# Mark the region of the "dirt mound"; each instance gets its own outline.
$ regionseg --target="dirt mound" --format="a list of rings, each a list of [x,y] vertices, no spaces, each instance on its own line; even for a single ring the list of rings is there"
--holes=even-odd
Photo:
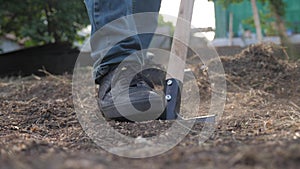
[[[285,49],[275,44],[269,43],[271,44],[261,44],[249,46],[240,53],[233,56],[220,56],[225,73],[227,84],[227,88],[229,92],[238,91],[260,90],[275,95],[289,95],[294,93],[294,91],[298,91],[296,85],[299,81],[300,77],[299,73],[300,69],[295,62],[289,62],[287,53],[286,53]],[[209,75],[209,68],[214,67],[212,65],[216,63],[215,58],[206,65],[200,65],[196,64],[192,65],[193,73],[197,76],[198,86],[202,94],[201,99],[204,100],[209,100],[211,91],[211,83]]]
[[[232,57],[223,57],[221,58],[226,73],[229,86],[235,86],[236,89],[238,85],[242,89],[259,89],[263,90],[267,92],[275,92],[278,94],[282,93],[279,87],[282,85],[278,85],[279,81],[281,82],[285,82],[291,78],[291,74],[297,74],[298,69],[296,65],[290,65],[286,59],[284,59],[288,57],[285,53],[284,49],[280,47],[273,44],[260,44],[251,46],[244,50],[239,54]]]
[[[274,44],[261,44],[257,45],[254,45],[249,47],[245,49],[239,54],[234,57],[235,60],[238,60],[246,62],[246,65],[248,69],[252,68],[255,70],[269,70],[275,72],[273,73],[280,72],[284,72],[289,66],[282,60],[284,57],[285,52],[284,49]],[[244,65],[240,65],[238,66],[242,66]],[[287,54],[286,57],[288,57]]]

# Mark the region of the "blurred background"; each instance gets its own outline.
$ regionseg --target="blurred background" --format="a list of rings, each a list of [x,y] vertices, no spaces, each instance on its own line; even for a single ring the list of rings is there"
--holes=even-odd
[[[83,0],[62,1],[54,0],[27,0],[23,1],[17,0],[9,0],[11,1],[0,0],[1,4],[0,9],[0,76],[15,75],[29,75],[33,73],[39,74],[38,69],[44,68],[55,74],[60,74],[63,72],[72,72],[75,61],[82,46],[87,41],[90,36],[90,26]],[[270,42],[281,45],[288,49],[291,58],[299,58],[295,50],[300,43],[300,1],[296,0],[196,0],[194,10],[192,23],[193,27],[191,32],[192,36],[191,41],[191,45],[196,48],[201,46],[206,38],[205,43],[209,43],[216,47],[217,51],[222,53],[224,51],[233,55],[237,53],[242,49],[252,44]],[[171,35],[173,34],[176,21],[180,0],[163,0],[160,13],[158,32],[162,32]],[[172,42],[171,38],[158,35],[154,37],[151,47],[161,48],[169,50]],[[89,49],[86,50],[88,56]]]

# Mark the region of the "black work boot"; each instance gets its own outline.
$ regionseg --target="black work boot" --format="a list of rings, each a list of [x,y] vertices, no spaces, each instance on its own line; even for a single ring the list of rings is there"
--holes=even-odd
[[[158,118],[164,110],[165,106],[165,100],[164,95],[162,91],[157,91],[154,89],[154,85],[141,70],[141,66],[135,63],[131,62],[122,64],[115,68],[102,78],[99,81],[98,104],[101,111],[103,115],[106,119],[111,119],[121,121],[139,121],[154,120]]]

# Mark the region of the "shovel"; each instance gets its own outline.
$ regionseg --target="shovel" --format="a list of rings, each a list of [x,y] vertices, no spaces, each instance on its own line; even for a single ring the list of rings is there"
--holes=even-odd
[[[181,100],[181,90],[183,85],[184,73],[185,66],[188,49],[187,44],[189,43],[191,26],[191,21],[193,12],[194,0],[181,0],[179,12],[171,49],[171,54],[168,65],[166,78],[165,80],[166,84],[165,91],[165,95],[167,102],[166,108],[161,118],[163,120],[177,120],[175,119],[184,120],[195,120],[195,123],[200,122],[215,122],[215,115],[202,116],[189,119],[185,119],[179,115]]]

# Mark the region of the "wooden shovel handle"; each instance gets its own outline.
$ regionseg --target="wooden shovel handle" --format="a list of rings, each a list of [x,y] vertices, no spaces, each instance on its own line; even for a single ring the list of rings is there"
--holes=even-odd
[[[178,80],[183,81],[185,64],[188,50],[188,45],[190,38],[191,23],[192,17],[193,12],[194,0],[181,0],[179,12],[172,43],[171,52],[171,57],[170,55],[168,66],[166,79],[168,79],[173,78]]]

